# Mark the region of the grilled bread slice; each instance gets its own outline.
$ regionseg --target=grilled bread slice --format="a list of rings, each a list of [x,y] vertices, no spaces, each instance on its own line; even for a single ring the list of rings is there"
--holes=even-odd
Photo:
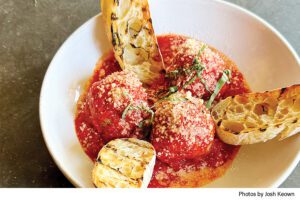
[[[262,93],[250,93],[229,97],[219,102],[212,110],[212,116],[217,126],[217,133],[220,139],[226,143],[234,145],[243,145],[264,142],[278,136],[279,140],[281,140],[300,132],[300,85],[295,85],[290,87]]]
[[[150,182],[155,162],[156,156],[155,150],[151,144],[145,141],[132,138],[127,139],[116,139],[111,141],[103,147],[100,151],[92,173],[93,181],[96,187],[103,188],[146,188]]]
[[[282,96],[281,94],[280,100],[278,104],[277,111],[275,115],[275,123],[279,123],[285,124],[285,129],[281,132],[279,136],[279,140],[282,140],[286,138],[294,135],[300,132],[300,85],[296,85],[286,88],[281,89]]]
[[[156,38],[154,32],[150,15],[148,0],[102,0],[101,3],[102,11],[106,25],[106,31],[109,39],[112,43],[114,50],[115,56],[123,70],[129,70],[135,72],[143,83],[150,83],[159,76],[160,72],[163,68],[163,63],[161,54],[159,50]]]

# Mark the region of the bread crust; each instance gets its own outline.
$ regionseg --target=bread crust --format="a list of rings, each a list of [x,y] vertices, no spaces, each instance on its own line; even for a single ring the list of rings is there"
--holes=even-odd
[[[103,0],[101,3],[102,11],[106,27],[106,33],[113,46],[115,57],[122,69],[132,71],[137,74],[140,80],[145,83],[150,83],[154,80],[159,77],[160,72],[164,66],[161,54],[159,50],[152,24],[148,2],[147,0]]]
[[[212,110],[212,115],[216,125],[217,134],[223,142],[234,145],[241,145],[252,144],[261,142],[265,142],[276,137],[281,140],[296,134],[300,131],[300,85],[294,85],[289,87],[261,93],[248,93],[229,97],[219,102]]]
[[[121,139],[116,139],[111,141],[104,146],[100,151],[92,173],[93,181],[96,187],[103,188],[101,187],[112,188],[143,188],[147,187],[150,181],[155,163],[156,155],[154,148],[151,144],[145,141],[133,138],[125,138]]]

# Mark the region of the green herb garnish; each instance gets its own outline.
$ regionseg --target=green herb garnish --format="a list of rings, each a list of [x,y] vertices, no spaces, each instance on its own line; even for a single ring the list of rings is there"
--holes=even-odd
[[[127,95],[129,97],[130,101],[126,108],[125,109],[122,114],[122,119],[124,120],[128,112],[132,106],[132,101],[133,103],[132,97],[125,91],[123,91],[123,95],[126,97]]]
[[[182,67],[181,67],[166,74],[166,77],[175,79],[179,76],[186,75],[186,76],[191,74],[194,72],[196,73],[193,77],[184,83],[182,88],[184,89],[185,88],[189,85],[193,83],[198,77],[204,85],[206,89],[210,92],[210,91],[207,86],[204,79],[201,76],[202,73],[205,68],[205,65],[200,62],[198,58],[199,57],[200,57],[204,50],[207,46],[205,45],[203,45],[199,51],[197,56],[195,57],[193,61],[192,66],[186,69]],[[173,86],[169,88],[169,91],[171,94],[176,92],[178,91],[178,87],[177,86]],[[176,91],[175,92],[174,87],[176,87]]]
[[[205,82],[202,78],[201,75],[204,69],[205,69],[205,65],[204,67],[201,63],[197,63],[199,64],[196,64],[190,68],[194,71],[196,71],[196,75],[193,76],[190,80],[185,83],[184,82],[183,88],[185,88],[189,85],[193,83],[197,78],[199,78],[203,80]]]
[[[172,94],[169,95],[164,97],[158,100],[153,106],[154,108],[155,106],[155,105],[163,101],[179,102],[184,102],[189,100],[188,98],[184,97],[179,97],[175,96]]]
[[[132,103],[130,102],[123,112],[122,115],[122,119],[126,119],[125,118],[129,110],[131,109]]]
[[[199,52],[198,53],[198,57],[202,54],[207,47],[207,45],[203,44]]]
[[[154,112],[154,111],[149,108],[142,106],[143,107],[137,106],[140,110],[144,110],[149,113],[151,114],[150,123],[151,125],[153,122],[155,113]]]
[[[191,78],[191,79],[184,83],[183,87],[184,89],[189,85],[195,81],[197,77],[197,75],[195,75],[195,76]]]
[[[188,76],[192,74],[192,73],[196,73],[191,78],[184,83],[183,84],[182,88],[184,89],[189,85],[193,83],[197,78],[199,78],[201,82],[205,87],[206,90],[211,93],[211,92],[206,84],[205,80],[203,79],[201,75],[205,68],[205,66],[204,64],[200,62],[199,58],[207,46],[206,45],[202,45],[201,49],[199,51],[197,56],[193,59],[192,66],[188,67],[190,68],[179,67],[178,69],[168,72],[166,75],[167,78],[176,79],[180,76],[184,76],[182,75]],[[163,92],[165,92],[165,95],[156,102],[157,103],[167,99],[170,100],[169,98],[170,96],[171,95],[175,93],[179,90],[179,87],[177,86],[172,86]]]
[[[194,71],[203,70],[201,69],[206,67],[199,61],[198,56],[199,58],[207,46],[203,44],[197,55],[193,60],[192,66],[186,69],[183,67],[179,67],[178,69],[171,71],[166,74],[166,77],[171,78],[177,78],[177,76],[184,75],[182,74],[188,75],[192,73]]]
[[[171,78],[177,78],[177,75],[181,73],[179,70],[172,70],[174,71],[170,71],[170,72],[166,74],[166,77]]]
[[[169,91],[170,93],[174,93],[178,91],[178,87],[176,86],[171,86],[170,88],[169,86]]]
[[[167,92],[165,90],[166,93],[163,97],[159,99],[156,103],[158,103],[164,100],[168,99],[169,96],[177,92],[178,90],[178,86],[173,86],[169,87],[169,88]],[[151,106],[154,107],[154,106],[155,105]]]
[[[132,106],[132,105],[131,101],[130,103],[125,109],[122,114],[122,119],[125,119],[126,115],[127,115],[128,111],[133,110],[143,110],[151,114],[150,123],[152,123],[154,118],[154,111],[149,108],[142,106]]]
[[[210,94],[211,92],[205,81],[202,77],[199,77],[199,78],[201,82],[205,87],[206,91],[207,90]]]
[[[154,111],[149,108],[145,107],[142,105],[143,106],[137,105],[139,106],[133,106],[133,101],[131,96],[125,92],[124,91],[124,95],[128,96],[130,98],[130,102],[126,108],[124,110],[122,114],[122,119],[125,120],[126,116],[128,113],[128,111],[133,110],[143,110],[151,114],[151,117],[149,122],[151,123],[149,124],[152,124],[154,119]],[[139,127],[141,128],[146,120],[144,120],[140,122],[138,126]],[[147,120],[149,120],[148,118]]]
[[[150,109],[145,110],[151,114],[151,118],[150,119],[146,119],[141,121],[138,126],[139,128],[143,128],[145,122],[150,122],[148,124],[152,125],[154,120],[154,115],[155,115],[154,111],[153,111]]]
[[[170,96],[168,99],[169,101],[174,102],[184,102],[190,100],[188,98],[182,97],[176,97]]]
[[[222,88],[226,83],[230,81],[231,75],[231,71],[227,69],[228,70],[224,70],[222,76],[218,81],[215,89],[209,100],[207,101],[206,106],[209,109],[211,106],[214,100]]]

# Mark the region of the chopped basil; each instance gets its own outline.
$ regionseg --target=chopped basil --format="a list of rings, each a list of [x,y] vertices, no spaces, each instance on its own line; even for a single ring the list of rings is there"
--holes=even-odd
[[[218,81],[215,89],[213,93],[210,98],[206,104],[206,107],[209,109],[211,106],[214,100],[224,85],[228,82],[229,82],[229,81],[231,77],[231,71],[229,70],[224,70],[222,76]]]
[[[181,73],[179,70],[174,70],[172,71],[171,71],[168,73],[166,75],[167,78],[177,78],[177,75]]]
[[[189,85],[193,83],[197,78],[199,78],[201,82],[205,87],[206,90],[211,93],[211,92],[206,84],[205,80],[203,79],[201,75],[205,68],[206,68],[204,64],[200,62],[199,58],[207,46],[206,45],[202,45],[201,49],[199,51],[197,56],[193,59],[192,66],[188,67],[190,68],[179,67],[178,69],[168,72],[166,75],[167,78],[176,79],[180,76],[184,76],[182,75],[188,76],[192,74],[192,73],[196,73],[190,79],[183,83],[182,89],[183,88],[184,89]],[[167,89],[169,90],[165,90],[166,94],[161,98],[156,102],[161,102],[161,101],[169,98],[169,96],[175,93],[179,90],[179,87],[177,86],[172,86]]]
[[[132,106],[132,103],[130,103],[125,109],[122,114],[122,119],[126,119],[125,118],[129,110],[143,110],[151,114],[150,123],[152,123],[154,119],[154,111],[149,108],[142,106]]]
[[[169,101],[174,102],[183,102],[188,101],[188,98],[180,97],[174,97],[170,96],[168,99]]]
[[[191,78],[190,80],[185,83],[184,82],[183,88],[185,88],[189,85],[193,83],[197,78],[201,78],[199,79],[203,81],[201,81],[204,85],[205,81],[202,79],[201,75],[203,71],[205,68],[206,67],[197,61],[197,63],[195,65],[191,66],[191,69],[194,71],[196,71],[196,75]]]
[[[169,87],[169,91],[170,93],[174,93],[178,91],[178,87],[176,86],[171,86],[173,87]]]
[[[166,74],[166,77],[172,78],[176,77],[175,78],[179,75],[184,75],[182,74],[188,75],[194,71],[204,70],[201,68],[205,68],[205,66],[199,61],[198,56],[199,58],[207,46],[206,45],[202,45],[201,49],[199,50],[198,54],[193,60],[192,66],[190,68],[186,69],[183,67],[179,67],[178,69],[171,71]]]
[[[156,103],[158,103],[164,100],[168,99],[169,96],[177,92],[178,90],[178,86],[173,86],[169,87],[169,88],[165,95],[159,99]],[[154,108],[154,105],[153,106]]]
[[[143,128],[145,120],[142,120],[138,125],[139,128]]]
[[[153,123],[154,117],[154,111],[149,108],[145,107],[142,105],[143,106],[137,105],[139,106],[133,106],[132,103],[133,105],[132,101],[133,103],[132,97],[125,92],[124,91],[124,95],[129,96],[130,100],[130,102],[126,108],[124,110],[122,114],[122,118],[124,121],[129,110],[144,110],[149,113],[151,114],[150,123],[151,124]],[[144,120],[139,123],[138,127],[142,126],[145,120]]]
[[[127,95],[129,97],[130,101],[129,103],[125,109],[122,114],[122,119],[126,119],[125,118],[132,105],[132,103],[133,101],[131,96],[125,91],[123,91],[123,95],[126,97]]]
[[[205,81],[202,77],[199,77],[199,78],[201,82],[205,87],[205,88],[207,91],[207,92],[211,93],[211,92]]]
[[[154,111],[149,108],[142,106],[143,107],[138,106],[139,109],[144,110],[149,113],[151,114],[150,123],[151,125],[153,122],[155,113],[154,112]]]
[[[123,112],[122,115],[122,119],[124,120],[128,112],[131,108],[132,106],[132,102],[130,102]]]
[[[190,80],[185,83],[184,82],[183,88],[185,88],[196,80],[197,76],[196,74],[195,76],[190,79]]]
[[[205,68],[205,65],[200,62],[198,58],[203,52],[206,47],[206,45],[203,45],[199,51],[198,56],[197,56],[194,58],[192,66],[186,69],[182,67],[181,67],[166,74],[166,77],[171,78],[175,78],[175,80],[178,76],[185,75],[189,75],[193,73],[194,72],[197,74],[193,76],[193,77],[183,84],[183,89],[194,82],[198,77],[204,85],[207,90],[208,88],[204,80],[201,76],[202,73]],[[173,86],[169,88],[169,92],[172,93],[174,93],[178,91],[178,87],[177,86]]]
[[[198,54],[199,57],[204,51],[207,47],[207,45],[203,44]]]

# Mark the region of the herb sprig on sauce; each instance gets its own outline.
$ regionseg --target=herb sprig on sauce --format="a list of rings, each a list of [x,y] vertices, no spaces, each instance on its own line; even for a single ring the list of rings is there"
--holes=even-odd
[[[228,70],[224,70],[222,76],[218,81],[214,91],[212,95],[211,95],[209,100],[207,101],[206,106],[209,109],[211,106],[214,100],[224,85],[230,81],[232,74],[231,76],[231,71],[227,69]]]

